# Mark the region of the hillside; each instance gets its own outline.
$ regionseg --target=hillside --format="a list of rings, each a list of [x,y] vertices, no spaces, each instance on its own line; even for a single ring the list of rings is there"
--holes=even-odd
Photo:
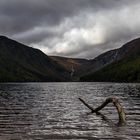
[[[29,47],[24,45],[20,43],[10,39],[4,36],[0,36],[0,82],[10,82],[17,81],[21,82],[28,81],[69,81],[69,77],[67,75],[68,71],[63,68],[63,67],[59,65],[54,61],[42,52],[40,50]]]
[[[4,36],[0,36],[0,82],[24,82],[29,81],[27,82],[36,81],[79,81],[79,77],[83,75],[92,64],[92,61],[91,61],[84,59],[79,59],[69,58],[54,56],[48,56],[41,51],[37,49],[29,47],[14,40],[8,38]]]
[[[140,82],[140,43],[140,39],[136,39],[131,41],[127,43],[119,49],[111,50],[100,55],[94,59],[89,60],[83,59],[70,58],[54,56],[48,56],[41,51],[37,49],[30,47],[8,38],[4,36],[0,36],[0,82],[34,82],[38,81],[47,82],[55,82],[60,81],[58,82],[75,81],[105,81],[128,82]]]
[[[94,72],[88,74],[82,77],[81,76],[81,81],[92,81],[113,82],[140,82],[140,40],[139,38],[134,40],[133,40],[127,43],[120,48],[115,50],[112,50],[113,53],[114,51],[114,59],[111,63],[100,69]]]
[[[91,61],[86,59],[71,58],[61,57],[55,56],[51,56],[49,57],[53,60],[67,71],[70,73],[71,77],[71,81],[79,81],[80,79],[79,80],[80,76],[81,76],[85,73],[86,73],[88,68],[92,65],[92,62]]]

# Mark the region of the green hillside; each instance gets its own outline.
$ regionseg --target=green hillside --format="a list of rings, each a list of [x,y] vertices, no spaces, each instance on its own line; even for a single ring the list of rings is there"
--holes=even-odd
[[[112,51],[113,53],[112,58],[114,58],[112,62],[107,64],[107,65],[93,72],[89,73],[85,75],[80,78],[81,81],[91,81],[108,82],[140,82],[140,38],[137,38],[125,44],[120,48],[113,50]],[[107,61],[108,63],[111,59],[111,57],[107,59]],[[111,55],[111,51],[107,52]],[[105,57],[101,57],[103,61]],[[104,54],[103,54],[106,58],[106,53]]]
[[[47,56],[47,55],[40,51],[40,50],[29,47],[23,44],[22,44],[3,36],[0,36],[0,82],[13,82],[36,81],[68,81],[69,79],[68,75],[66,78],[67,71],[63,68],[63,67],[59,65],[54,61]]]
[[[140,82],[140,56],[135,56],[137,57],[132,57],[125,59],[119,61],[109,65],[102,69],[98,71],[97,71],[94,73],[81,77],[81,81],[90,81],[107,82]]]

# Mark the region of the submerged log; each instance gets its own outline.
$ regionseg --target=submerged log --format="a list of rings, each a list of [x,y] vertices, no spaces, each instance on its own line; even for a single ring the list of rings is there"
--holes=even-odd
[[[117,98],[113,97],[114,98],[107,98],[101,105],[94,109],[95,108],[93,108],[82,99],[80,97],[79,99],[82,103],[90,109],[92,113],[97,113],[98,114],[101,109],[102,109],[108,104],[112,102],[113,104],[116,108],[118,113],[119,119],[118,125],[119,123],[121,125],[126,123],[126,116],[123,108],[121,104]]]

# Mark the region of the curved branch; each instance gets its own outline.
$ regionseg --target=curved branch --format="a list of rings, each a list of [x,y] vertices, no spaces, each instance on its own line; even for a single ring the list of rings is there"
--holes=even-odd
[[[83,99],[79,98],[80,101],[92,111],[92,113],[100,113],[98,112],[102,109],[108,104],[112,102],[116,108],[118,113],[119,119],[119,124],[124,124],[126,121],[126,116],[123,108],[118,99],[113,97],[114,98],[108,98],[98,107],[94,109],[95,108],[93,108],[84,101]]]

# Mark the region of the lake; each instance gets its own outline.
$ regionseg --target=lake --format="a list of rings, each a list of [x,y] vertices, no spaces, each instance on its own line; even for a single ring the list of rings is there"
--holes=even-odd
[[[140,84],[132,84],[104,83],[93,83],[95,82],[87,83],[76,83],[14,83],[0,84],[0,139],[5,140],[35,140],[58,139],[70,139],[91,140],[95,139],[100,140],[136,140],[140,139]],[[114,96],[120,99],[120,101],[124,107],[126,114],[127,121],[126,125],[122,126],[117,125],[118,120],[118,116],[117,112],[115,108],[112,104],[107,105],[104,109],[100,111],[103,115],[91,114],[89,109],[81,103],[78,99],[80,97],[82,98],[91,105],[95,108],[103,102],[106,98]]]

